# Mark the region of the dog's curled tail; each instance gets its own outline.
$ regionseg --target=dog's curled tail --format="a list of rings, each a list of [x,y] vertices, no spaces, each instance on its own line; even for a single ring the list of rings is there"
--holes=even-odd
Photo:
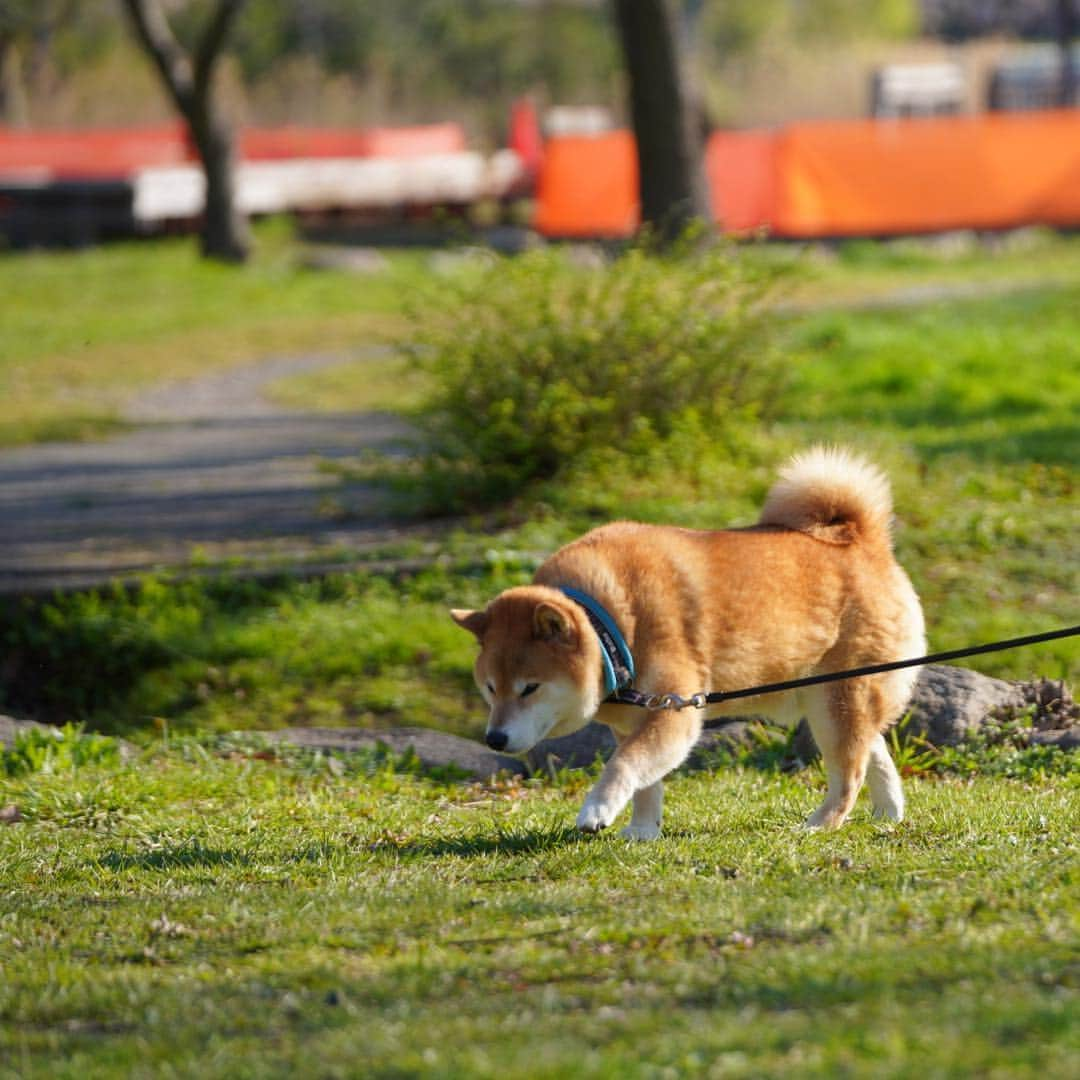
[[[888,480],[876,466],[842,448],[817,446],[795,456],[781,471],[779,478],[769,491],[758,524],[784,527],[801,531],[828,542],[842,544],[865,542],[891,544],[892,499]]]

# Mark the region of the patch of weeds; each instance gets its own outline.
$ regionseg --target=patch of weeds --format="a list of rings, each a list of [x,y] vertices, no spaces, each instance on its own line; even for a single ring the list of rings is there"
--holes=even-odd
[[[68,724],[61,728],[29,728],[19,733],[10,748],[0,748],[0,773],[9,777],[38,773],[54,774],[92,765],[115,765],[120,759],[119,746],[116,740],[108,736],[85,732],[81,725]]]
[[[910,721],[910,714],[906,714],[889,732],[888,736],[893,760],[899,773],[903,777],[927,775],[935,771],[940,759],[938,749],[921,735],[907,731]]]
[[[581,793],[589,789],[599,777],[605,764],[604,756],[599,753],[589,765],[570,767],[563,764],[554,756],[550,754],[542,769],[538,771],[538,779],[541,775],[544,782],[556,789],[572,794]]]
[[[1029,781],[1050,776],[1072,777],[1080,780],[1080,754],[1053,746],[1032,744],[1030,720],[1026,723],[1021,719],[988,720],[961,744],[937,750],[932,770],[939,774],[1000,776]]]
[[[911,728],[911,715],[906,715],[887,735],[892,757],[899,773],[906,778],[970,777],[976,775],[998,776],[1030,781],[1055,776],[1080,778],[1080,754],[1053,746],[1032,744],[1034,706],[1013,715],[988,720],[959,746],[939,747]],[[788,773],[803,770],[809,763],[800,756],[798,729],[784,730],[772,725],[748,723],[736,737],[695,748],[684,770],[710,772],[734,768],[770,773]]]
[[[907,730],[910,720],[907,715],[889,734],[894,761],[902,776],[931,777],[988,775],[1029,781],[1049,776],[1080,777],[1080,754],[1053,746],[1031,744],[1035,711],[1034,706],[1011,715],[987,720],[957,746],[937,747],[922,735]]]

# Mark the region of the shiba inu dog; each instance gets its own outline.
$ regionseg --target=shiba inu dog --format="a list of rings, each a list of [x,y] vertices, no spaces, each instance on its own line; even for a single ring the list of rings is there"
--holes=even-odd
[[[594,718],[612,727],[618,746],[582,806],[576,825],[589,833],[608,827],[633,799],[627,837],[650,840],[660,835],[663,777],[683,761],[699,736],[704,718],[728,713],[768,715],[792,724],[805,715],[823,756],[828,782],[825,800],[806,822],[809,827],[837,827],[846,819],[865,780],[876,815],[900,821],[905,807],[900,780],[882,735],[908,702],[916,676],[912,668],[700,709],[657,711],[612,703],[611,695],[630,682],[642,692],[689,697],[697,692],[757,686],[787,679],[919,656],[925,651],[923,618],[916,592],[891,552],[891,489],[880,470],[844,450],[818,447],[792,459],[768,494],[757,525],[710,532],[621,521],[598,528],[559,550],[538,568],[533,584],[504,591],[483,610],[454,610],[451,616],[480,641],[474,679],[491,710],[485,740],[493,749],[522,753],[544,738],[569,734]]]

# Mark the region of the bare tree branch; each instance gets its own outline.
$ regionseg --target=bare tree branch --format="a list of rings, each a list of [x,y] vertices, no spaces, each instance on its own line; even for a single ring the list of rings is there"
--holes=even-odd
[[[1076,32],[1077,19],[1073,0],[1056,0],[1056,29],[1060,59],[1060,70],[1057,97],[1057,105],[1062,108],[1073,106],[1076,92],[1077,75],[1073,61],[1072,45]]]
[[[168,90],[181,112],[187,115],[192,107],[195,96],[195,73],[189,58],[175,36],[157,1],[148,3],[143,0],[122,0],[141,42],[157,68]]]
[[[208,84],[215,64],[220,55],[233,23],[245,4],[247,0],[220,0],[195,49],[194,78],[196,86],[204,86]]]

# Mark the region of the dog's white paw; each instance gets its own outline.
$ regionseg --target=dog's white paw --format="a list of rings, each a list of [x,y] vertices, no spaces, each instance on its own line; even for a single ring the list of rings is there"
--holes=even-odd
[[[839,813],[834,809],[823,806],[808,817],[802,827],[807,831],[822,831],[838,829],[843,823],[846,816]]]
[[[610,826],[618,812],[615,808],[602,802],[588,800],[582,807],[577,819],[577,828],[584,832],[594,833]]]
[[[823,808],[820,808],[804,820],[801,826],[803,830],[811,832],[825,830],[828,826],[826,816]]]
[[[627,839],[637,841],[651,841],[659,838],[661,830],[659,823],[650,823],[638,824],[632,823],[621,830],[620,835]]]

